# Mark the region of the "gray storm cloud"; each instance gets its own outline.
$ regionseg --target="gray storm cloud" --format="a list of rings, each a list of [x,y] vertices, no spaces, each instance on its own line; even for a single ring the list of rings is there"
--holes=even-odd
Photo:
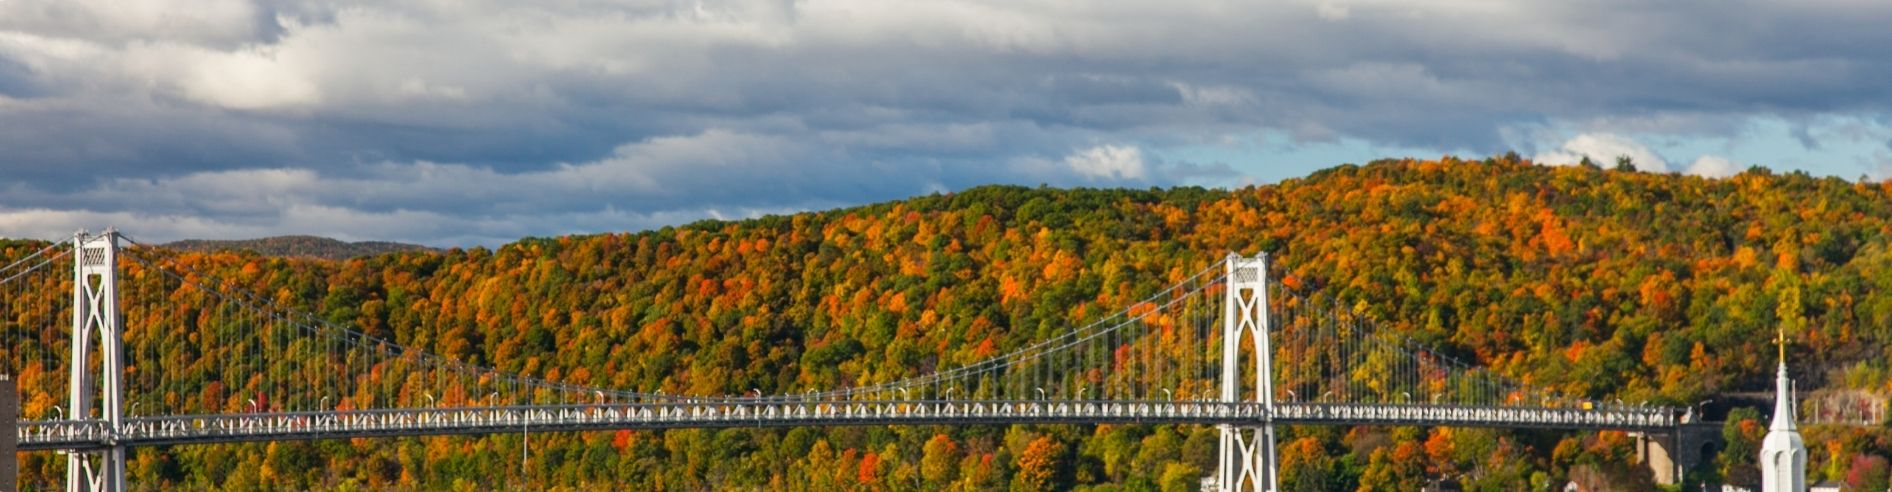
[[[5,0],[0,12],[0,236],[48,236],[109,221],[160,239],[302,233],[448,244],[492,244],[520,236],[650,227],[707,217],[736,217],[872,201],[988,183],[1136,186],[1240,181],[1227,165],[1164,157],[1163,149],[1272,131],[1310,139],[1355,139],[1376,144],[1498,152],[1522,145],[1527,153],[1565,159],[1583,152],[1649,152],[1597,128],[1627,128],[1671,134],[1730,134],[1729,120],[1761,116],[1792,120],[1836,113],[1882,119],[1889,94],[1892,5],[1881,2],[1566,2],[1206,1],[1072,3],[1047,1],[403,2]],[[1578,127],[1579,139],[1539,142],[1515,138],[1548,124]],[[1726,159],[1671,165],[1652,153],[1640,162],[1725,174]]]

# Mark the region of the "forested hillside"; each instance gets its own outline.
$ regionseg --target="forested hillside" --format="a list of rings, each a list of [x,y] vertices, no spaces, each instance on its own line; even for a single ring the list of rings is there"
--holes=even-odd
[[[1785,327],[1801,384],[1886,392],[1892,330],[1892,185],[1753,170],[1727,179],[1532,164],[1514,158],[1388,162],[1334,168],[1278,184],[1235,190],[1070,190],[994,186],[854,208],[730,222],[711,221],[641,233],[530,239],[499,248],[397,253],[336,262],[225,252],[200,254],[196,265],[339,322],[431,352],[545,378],[628,389],[716,395],[828,388],[890,379],[1003,351],[1144,296],[1231,252],[1272,252],[1276,277],[1288,289],[1327,302],[1340,302],[1414,338],[1534,384],[1592,398],[1689,406],[1723,392],[1768,390],[1775,326]],[[495,486],[657,489],[886,490],[982,489],[1193,490],[1213,461],[1214,429],[1164,426],[1056,426],[1005,428],[730,429],[533,436],[531,465],[521,473],[519,435],[261,444],[140,450],[131,481],[146,487],[487,489]],[[1484,430],[1295,428],[1283,439],[1284,479],[1293,490],[1413,490],[1430,477],[1455,476],[1478,490],[1514,490],[1567,477],[1634,488],[1648,478],[1631,465],[1633,441],[1620,433],[1505,432]],[[1809,434],[1814,479],[1883,472],[1892,443],[1880,429],[1815,429]],[[1743,480],[1750,453],[1695,473],[1698,478]],[[29,455],[26,473],[55,474],[55,455]],[[14,243],[10,256],[36,246]],[[163,319],[127,319],[162,327]]]

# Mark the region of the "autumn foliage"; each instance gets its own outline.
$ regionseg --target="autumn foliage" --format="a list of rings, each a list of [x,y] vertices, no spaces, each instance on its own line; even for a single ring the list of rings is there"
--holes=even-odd
[[[1798,374],[1834,375],[1831,381],[1802,381],[1886,392],[1892,317],[1892,185],[1753,170],[1726,179],[1535,165],[1515,158],[1445,159],[1341,166],[1272,185],[1239,189],[1079,190],[993,186],[861,207],[737,221],[710,221],[637,233],[527,239],[501,247],[396,253],[337,261],[267,257],[252,253],[190,253],[192,264],[329,319],[436,354],[552,380],[674,394],[792,393],[885,381],[979,360],[1134,302],[1229,253],[1270,252],[1283,289],[1353,307],[1407,336],[1515,378],[1577,397],[1686,405],[1726,392],[1766,390],[1775,327],[1786,327]],[[404,487],[428,489],[630,485],[656,490],[741,489],[872,490],[1124,487],[1131,490],[1188,487],[1213,468],[1214,429],[1160,426],[1099,426],[1080,428],[950,428],[735,429],[533,436],[529,466],[520,469],[520,435],[231,445],[141,450],[134,460],[134,482],[159,487]],[[1397,491],[1448,474],[1484,484],[1537,483],[1572,473],[1623,473],[1626,443],[1593,435],[1518,436],[1492,431],[1296,429],[1281,441],[1298,474],[1326,485]],[[1851,456],[1886,452],[1885,440],[1862,439],[1830,468],[1833,479],[1879,482],[1884,464]],[[128,326],[164,327],[173,313],[153,308],[127,320]],[[60,477],[63,460],[29,459],[28,476]],[[36,243],[0,243],[9,258],[38,247]]]

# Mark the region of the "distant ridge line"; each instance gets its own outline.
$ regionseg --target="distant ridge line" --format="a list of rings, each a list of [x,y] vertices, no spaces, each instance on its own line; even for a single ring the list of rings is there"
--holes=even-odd
[[[302,235],[288,235],[252,239],[232,240],[182,240],[164,244],[164,247],[188,251],[206,252],[223,251],[250,251],[267,256],[292,257],[303,257],[333,260],[341,260],[390,253],[417,251],[439,251],[434,248],[415,244],[381,241],[348,242],[325,237]]]

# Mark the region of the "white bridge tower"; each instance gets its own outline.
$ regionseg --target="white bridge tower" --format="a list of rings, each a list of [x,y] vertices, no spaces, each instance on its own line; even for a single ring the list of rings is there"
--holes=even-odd
[[[89,420],[94,402],[99,401],[100,416],[113,436],[108,447],[93,451],[73,451],[68,454],[67,488],[69,492],[120,492],[125,490],[125,447],[115,441],[122,426],[123,364],[121,319],[116,286],[117,233],[109,228],[103,234],[92,236],[82,231],[75,235],[72,336],[70,351],[70,393],[68,419]],[[98,375],[89,372],[89,358],[96,336],[101,362]],[[95,376],[100,384],[95,388]]]
[[[1217,472],[1215,483],[1218,492],[1250,491],[1255,492],[1273,492],[1279,489],[1276,473],[1275,432],[1273,421],[1274,409],[1267,283],[1267,257],[1264,252],[1251,259],[1231,253],[1225,263],[1227,284],[1224,299],[1224,321],[1222,333],[1222,364],[1220,400],[1224,402],[1252,401],[1263,405],[1267,418],[1257,427],[1241,427],[1225,424],[1219,426],[1220,433]],[[1253,357],[1255,381],[1253,387],[1245,387],[1241,377],[1241,358],[1244,334]]]

